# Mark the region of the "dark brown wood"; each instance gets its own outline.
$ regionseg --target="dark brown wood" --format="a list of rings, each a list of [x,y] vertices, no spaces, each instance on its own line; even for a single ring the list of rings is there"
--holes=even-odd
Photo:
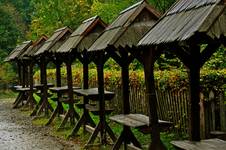
[[[32,62],[30,62],[29,69],[29,88],[30,86],[29,96],[27,102],[27,104],[31,106],[33,109],[34,105],[38,102],[36,102],[34,97],[33,96],[34,91],[33,82],[33,69],[34,63]]]
[[[18,85],[22,85],[22,67],[20,62],[18,61],[17,61],[18,75]]]
[[[149,119],[152,130],[151,131],[151,138],[152,140],[149,149],[153,149],[164,150],[166,149],[160,139],[160,131],[158,123],[157,104],[157,99],[155,91],[154,71],[154,64],[158,55],[156,54],[155,49],[151,49],[149,50],[145,50],[143,53],[143,61],[145,76],[146,94],[147,101],[149,102],[149,113],[150,113],[149,117],[150,117]]]
[[[75,125],[75,118],[77,121],[80,117],[78,113],[76,111],[74,107],[74,102],[75,104],[73,93],[73,89],[72,72],[71,66],[72,64],[72,58],[68,57],[70,58],[67,58],[66,62],[67,74],[67,80],[68,92],[68,96],[69,100],[68,98],[69,109],[67,111],[65,116],[58,129],[60,129],[64,127],[68,120],[69,118],[70,120],[71,125]]]
[[[191,47],[191,55],[192,59],[190,62],[190,67],[188,73],[189,78],[190,96],[190,113],[189,117],[190,127],[190,140],[195,141],[200,141],[200,108],[199,104],[200,100],[200,62],[200,47],[196,45],[194,44],[196,43],[191,43],[193,44]]]
[[[46,117],[47,116],[49,115],[49,110],[52,111],[53,111],[53,109],[51,105],[49,104],[48,99],[48,87],[54,86],[51,84],[47,84],[47,80],[46,65],[46,61],[44,57],[43,56],[40,60],[41,63],[39,64],[40,66],[40,73],[41,83],[40,85],[36,85],[34,86],[38,88],[36,89],[40,89],[41,93],[41,98],[39,102],[35,107],[30,115],[30,116],[34,116],[38,114],[42,114],[40,113],[44,112]]]
[[[99,132],[100,134],[100,141],[101,145],[105,145],[107,144],[107,140],[106,133],[108,133],[113,142],[116,141],[116,138],[111,129],[108,125],[106,121],[105,112],[105,107],[104,82],[104,74],[103,69],[105,60],[106,60],[105,56],[103,52],[99,52],[101,53],[95,53],[98,55],[98,59],[96,59],[97,72],[98,78],[98,86],[99,104],[99,110],[100,108],[99,117],[99,121],[94,131],[88,141],[86,145],[87,146],[93,143],[96,138],[98,134]]]

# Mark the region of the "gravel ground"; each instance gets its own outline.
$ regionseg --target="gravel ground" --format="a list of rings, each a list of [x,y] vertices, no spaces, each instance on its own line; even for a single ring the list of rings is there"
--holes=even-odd
[[[31,119],[32,118],[20,112],[20,110],[14,109],[11,108],[12,100],[1,100],[0,98],[0,150],[78,150],[80,149],[78,145],[76,145],[70,141],[68,141],[48,135],[48,128],[46,127],[42,127],[32,126]]]

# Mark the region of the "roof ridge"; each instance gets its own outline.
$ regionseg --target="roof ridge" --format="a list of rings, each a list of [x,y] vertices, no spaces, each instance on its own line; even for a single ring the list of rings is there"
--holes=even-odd
[[[136,7],[140,5],[144,2],[146,2],[146,0],[142,0],[140,1],[125,9],[121,11],[119,15],[120,15]]]
[[[100,17],[96,15],[97,16],[94,16],[83,21],[82,23],[86,23],[94,20]]]
[[[66,26],[63,27],[55,30],[54,33],[67,29],[67,28],[70,29],[70,27]]]

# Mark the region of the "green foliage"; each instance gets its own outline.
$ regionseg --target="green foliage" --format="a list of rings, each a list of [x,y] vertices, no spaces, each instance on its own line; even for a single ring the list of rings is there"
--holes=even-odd
[[[8,12],[10,7],[8,6],[0,6],[0,36],[0,49],[5,51],[6,52],[13,49],[16,45],[17,40],[20,35],[20,32],[17,27],[16,22],[13,18],[12,14],[11,14]]]
[[[225,62],[226,55],[226,51],[224,47],[221,47],[217,52],[216,51],[207,63],[206,61],[206,65],[205,63],[204,68],[213,69],[221,69],[226,68],[226,60]]]

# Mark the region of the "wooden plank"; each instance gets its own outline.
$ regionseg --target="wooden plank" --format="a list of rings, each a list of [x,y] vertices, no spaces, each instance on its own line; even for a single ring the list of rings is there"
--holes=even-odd
[[[206,140],[202,140],[198,142],[190,141],[172,141],[171,144],[172,144],[177,148],[179,148],[183,150],[225,150],[226,148],[226,141],[225,141],[218,139],[208,139]]]

